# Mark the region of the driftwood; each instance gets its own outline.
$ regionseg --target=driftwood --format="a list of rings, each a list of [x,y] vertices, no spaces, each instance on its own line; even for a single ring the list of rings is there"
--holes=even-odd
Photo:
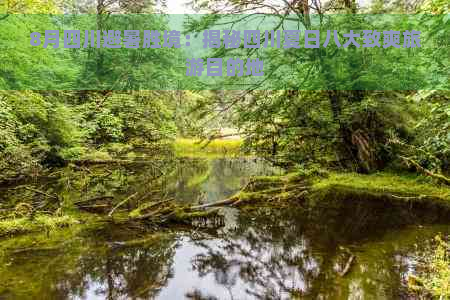
[[[15,177],[10,178],[6,178],[0,179],[0,186],[2,187],[6,187],[16,185],[22,182],[28,181],[27,180],[31,177],[28,175],[22,174]]]
[[[247,188],[251,186],[253,181],[248,182],[241,190],[242,191],[229,198],[215,202],[198,205],[188,206],[179,204],[173,199],[165,199],[155,202],[151,202],[144,204],[139,207],[126,218],[116,220],[108,219],[116,223],[123,223],[144,222],[156,224],[162,224],[170,222],[181,224],[193,224],[198,221],[203,224],[207,225],[210,219],[218,226],[223,225],[223,217],[219,213],[221,206],[236,206],[243,202],[266,201],[270,202],[282,198],[278,193],[286,194],[288,198],[297,199],[304,196],[308,192],[309,188],[305,186],[305,182],[300,183],[296,182],[294,183],[284,179],[272,183],[272,187],[257,192],[246,192]],[[108,216],[111,217],[116,209],[137,195],[135,193],[118,204],[109,212]],[[274,184],[277,185],[282,184],[282,187],[273,187]]]
[[[391,197],[395,199],[408,200],[406,201],[417,200],[422,200],[427,198],[431,196],[424,195],[414,196],[400,196],[392,194],[386,196]]]
[[[168,198],[170,199],[165,199],[151,204],[148,206],[144,208],[147,209],[148,209],[159,205],[165,203],[175,200],[172,198]]]
[[[87,210],[94,209],[102,209],[110,207],[110,205],[106,204],[94,204],[92,205],[86,205],[78,206],[79,209],[83,209]]]

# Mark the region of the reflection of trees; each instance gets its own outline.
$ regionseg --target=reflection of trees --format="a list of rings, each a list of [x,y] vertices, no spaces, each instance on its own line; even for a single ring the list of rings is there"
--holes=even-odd
[[[309,242],[304,236],[294,234],[300,232],[291,226],[295,223],[279,219],[279,223],[269,216],[259,216],[258,227],[250,227],[249,221],[241,217],[239,221],[239,226],[235,232],[216,243],[202,242],[197,243],[206,250],[194,258],[192,263],[199,276],[204,276],[209,273],[213,273],[217,283],[231,287],[237,285],[239,280],[244,283],[247,288],[246,293],[250,296],[260,299],[271,299],[288,298],[291,293],[308,291],[314,281],[318,277],[321,266],[321,260],[314,256],[308,244]]]
[[[140,164],[116,165],[114,164],[102,166],[95,166],[88,169],[85,168],[69,169],[65,171],[69,173],[63,175],[59,181],[59,188],[62,193],[67,193],[71,199],[87,199],[104,196],[111,196],[115,199],[120,199],[137,192],[142,198],[162,197],[161,191],[162,177],[171,171],[175,166],[175,161],[168,159],[166,160],[155,160],[150,163]]]
[[[427,239],[431,239],[439,231],[446,233],[450,232],[449,226],[428,229],[409,228],[399,231],[393,231],[379,220],[385,221],[391,226],[395,219],[399,219],[394,209],[387,211],[384,218],[374,204],[363,207],[358,203],[344,205],[329,203],[323,209],[319,207],[306,211],[293,210],[273,211],[263,211],[251,215],[241,214],[238,218],[236,229],[226,233],[218,238],[211,238],[217,232],[211,231],[194,234],[196,249],[191,263],[194,270],[192,277],[212,276],[216,284],[228,290],[231,299],[242,299],[242,292],[252,299],[293,299],[292,294],[307,299],[400,299],[399,286],[406,272],[414,268],[414,256]],[[60,248],[8,253],[0,257],[0,278],[4,279],[0,288],[0,298],[35,299],[63,299],[76,297],[87,298],[95,292],[105,299],[145,299],[157,297],[179,266],[173,266],[173,259],[176,249],[173,236],[154,237],[127,244],[116,242],[125,240],[134,231],[110,227],[83,232],[80,237],[69,240]],[[345,265],[348,259],[341,247],[347,248],[357,256],[350,272],[344,277],[340,277],[335,270],[336,265]],[[192,289],[183,294],[190,299],[214,299],[215,286],[207,286],[208,291]],[[59,239],[64,240],[63,232],[56,232],[51,235],[63,235]],[[390,223],[383,219],[391,218]],[[48,238],[43,234],[41,238]]]
[[[208,201],[214,201],[221,200],[230,196],[241,188],[251,175],[258,175],[271,174],[272,170],[260,160],[245,158],[217,158],[213,159],[199,158],[183,158],[178,160],[173,169],[162,178],[163,187],[171,197],[183,201],[193,201],[197,200]]]
[[[172,197],[181,201],[207,200],[212,201],[220,200],[230,196],[242,187],[251,175],[262,175],[273,172],[269,167],[260,160],[245,158],[219,158],[215,159],[195,158],[177,158],[171,157],[154,159],[146,157],[144,161],[140,158],[135,163],[123,164],[116,163],[84,166],[71,166],[58,170],[52,178],[39,180],[27,186],[5,189],[0,192],[0,200],[9,206],[13,207],[20,202],[33,203],[36,207],[41,203],[49,203],[48,210],[58,208],[58,202],[48,196],[58,195],[62,202],[74,202],[91,200],[99,204],[106,204],[110,206],[137,192],[135,197],[127,202],[128,208],[133,208],[143,201],[161,199],[167,197]],[[87,205],[94,203],[90,201]]]
[[[211,202],[225,199],[238,191],[244,185],[250,176],[272,174],[272,169],[261,160],[249,158],[218,158],[214,159],[203,159],[201,160],[206,167],[199,172],[191,175],[187,179],[188,184],[182,189],[179,189],[177,193],[180,199],[187,200],[191,200],[200,199]],[[189,195],[190,199],[182,196]]]
[[[155,159],[151,161],[138,162],[133,162],[125,164],[115,164],[117,163],[83,166],[69,166],[59,170],[48,180],[44,178],[36,182],[30,183],[31,189],[18,187],[14,189],[7,190],[0,196],[0,200],[7,201],[12,205],[18,202],[27,201],[30,203],[41,203],[49,195],[58,195],[60,200],[73,202],[91,199],[112,199],[112,201],[117,201],[137,192],[141,198],[159,198],[163,196],[162,187],[162,177],[170,172],[176,165],[176,160],[168,158],[166,159]]]
[[[151,243],[139,244],[132,247],[117,242],[108,244],[104,241],[94,241],[100,237],[93,237],[92,241],[81,240],[67,245],[66,249],[53,253],[28,253],[23,255],[23,260],[15,259],[16,264],[11,265],[11,271],[20,274],[20,281],[16,281],[10,290],[10,298],[51,299],[64,299],[76,297],[87,298],[94,293],[106,299],[153,299],[167,283],[172,276],[172,261],[176,246],[172,238],[165,236],[151,241]],[[17,275],[3,273],[3,269],[0,276],[10,279]],[[0,287],[0,299],[3,291]]]
[[[358,296],[384,298],[399,298],[400,271],[395,269],[396,262],[393,256],[397,249],[405,249],[405,245],[413,245],[410,239],[400,240],[398,235],[381,249],[379,245],[373,245],[362,253],[355,253],[357,258],[352,267],[352,271],[342,278],[336,271],[336,266],[345,265],[350,256],[343,250],[356,245],[363,246],[365,240],[385,234],[395,222],[403,223],[398,218],[398,213],[394,209],[381,216],[376,204],[363,206],[359,203],[343,205],[328,202],[327,211],[318,207],[310,211],[287,211],[256,214],[253,220],[247,216],[240,215],[236,229],[217,240],[196,241],[203,250],[193,258],[192,263],[199,276],[213,275],[217,284],[224,286],[232,292],[246,289],[246,293],[250,298],[265,299],[289,299],[294,295],[314,299],[323,297],[328,298],[359,299]]]
[[[209,161],[205,159],[196,158],[194,159],[179,159],[171,173],[170,173],[163,177],[164,187],[168,194],[176,199],[186,201],[195,201],[201,193],[201,183],[208,178],[210,171]]]
[[[109,248],[101,255],[94,253],[83,258],[80,264],[82,271],[88,273],[91,280],[102,285],[96,292],[108,299],[144,299],[151,298],[158,294],[162,287],[166,285],[167,281],[172,275],[171,262],[174,252],[173,247],[166,244],[144,248],[129,248],[119,249]]]

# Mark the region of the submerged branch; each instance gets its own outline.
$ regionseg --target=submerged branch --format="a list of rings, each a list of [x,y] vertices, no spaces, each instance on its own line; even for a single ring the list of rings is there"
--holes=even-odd
[[[135,192],[135,193],[126,198],[115,206],[113,208],[108,214],[108,217],[111,217],[117,208],[118,208],[127,202],[138,194],[138,192]]]
[[[344,268],[341,272],[338,272],[338,274],[342,277],[346,275],[350,270],[353,262],[355,258],[355,255],[352,254],[349,258]]]
[[[239,199],[238,197],[234,196],[232,197],[227,199],[221,200],[214,202],[201,205],[198,205],[190,207],[191,210],[200,210],[211,207],[216,207],[221,206],[232,205],[238,201]]]

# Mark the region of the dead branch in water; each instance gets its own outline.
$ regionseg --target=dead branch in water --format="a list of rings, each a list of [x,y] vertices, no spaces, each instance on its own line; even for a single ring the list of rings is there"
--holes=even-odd
[[[111,209],[112,210],[108,213],[108,217],[111,217],[112,215],[115,211],[115,210],[127,202],[138,194],[138,192],[135,192],[135,193],[126,198]]]
[[[214,202],[201,205],[193,206],[189,208],[192,210],[201,210],[210,207],[224,206],[233,204],[239,200],[239,198],[235,196],[232,197],[227,199],[226,199]]]
[[[341,272],[338,272],[338,274],[342,277],[344,276],[349,272],[353,262],[355,258],[355,255],[351,254],[351,255],[348,260],[344,268]]]

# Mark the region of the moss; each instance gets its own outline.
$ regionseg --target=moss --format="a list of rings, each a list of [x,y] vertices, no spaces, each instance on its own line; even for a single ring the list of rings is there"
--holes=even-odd
[[[174,142],[173,145],[175,152],[178,156],[192,156],[196,157],[201,156],[236,155],[240,154],[241,144],[242,146],[242,140],[238,139],[219,139],[209,142],[198,139],[177,138]]]
[[[49,231],[58,228],[67,227],[75,224],[79,224],[79,221],[75,218],[71,216],[55,216],[39,215],[32,219],[25,217],[22,218],[8,219],[0,221],[0,236],[9,236],[26,233],[42,231]]]
[[[238,200],[233,204],[237,206],[245,210],[250,210],[259,206],[283,207],[292,203],[293,201],[298,202],[299,200],[303,200],[308,188],[308,180],[303,175],[298,172],[294,172],[283,175],[263,176],[254,176],[250,181],[241,191],[232,197]],[[255,204],[259,204],[256,207]]]
[[[264,190],[276,188],[284,185],[285,181],[283,176],[258,176],[250,179],[249,183],[243,188],[243,192],[249,192],[262,191]]]
[[[223,223],[223,216],[219,214],[219,208],[212,209],[199,211],[192,211],[186,207],[178,207],[173,210],[168,216],[165,222],[169,222],[174,224],[187,225],[194,225],[196,221],[201,221],[205,222],[210,221],[215,221],[211,223],[219,224]]]
[[[390,195],[399,196],[399,200],[403,197],[406,199],[411,200],[415,197],[422,200],[430,199],[445,203],[450,206],[450,188],[443,186],[439,186],[425,182],[423,178],[419,176],[414,177],[408,176],[395,175],[390,173],[377,173],[369,175],[365,175],[353,173],[330,173],[327,178],[315,179],[312,186],[312,192],[317,194],[329,190],[333,190],[347,191],[352,190],[356,192],[371,194]]]
[[[317,202],[330,199],[341,200],[387,201],[392,203],[397,202],[402,205],[407,204],[412,208],[411,201],[419,209],[424,209],[441,216],[445,216],[450,210],[450,189],[444,186],[439,186],[429,182],[421,176],[399,175],[388,173],[378,173],[370,175],[365,175],[353,173],[336,173],[316,170],[314,171],[299,171],[277,176],[266,176],[254,177],[250,182],[241,192],[234,196],[239,198],[239,206],[250,206],[256,204],[268,203],[270,205],[278,205],[284,202],[298,201],[307,199],[310,205],[314,206]],[[440,213],[439,208],[445,208]]]
[[[318,178],[326,178],[329,176],[329,172],[319,166],[314,165],[306,169],[301,169],[296,172],[294,172],[289,175],[292,179],[293,180],[301,178],[303,179],[308,178],[313,178],[311,177]]]

